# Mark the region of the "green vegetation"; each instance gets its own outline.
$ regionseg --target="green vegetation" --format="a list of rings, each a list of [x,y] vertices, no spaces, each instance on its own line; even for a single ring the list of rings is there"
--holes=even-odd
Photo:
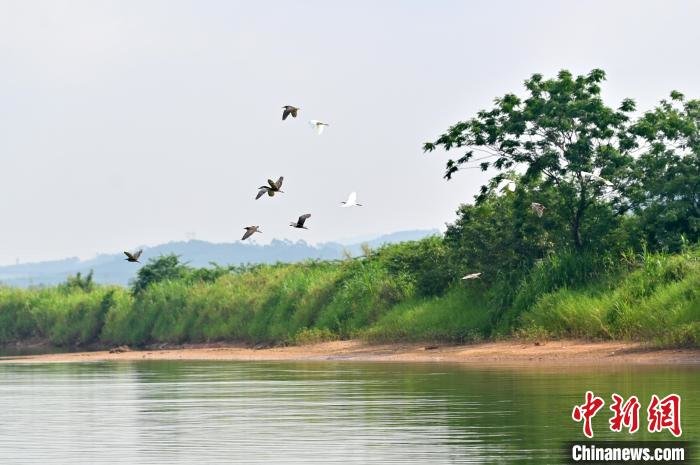
[[[605,105],[600,95],[604,72],[597,70],[578,78],[565,71],[549,81],[537,74],[524,83],[528,94],[524,99],[511,94],[495,100],[495,107],[453,127],[424,149],[463,150],[459,159],[448,161],[446,177],[451,178],[462,168],[474,167],[497,172],[472,203],[459,206],[457,219],[443,236],[366,250],[364,256],[341,261],[192,269],[173,256],[160,257],[141,267],[130,289],[94,285],[91,275],[71,277],[65,284],[49,289],[0,288],[0,343],[42,337],[57,345],[118,344],[141,345],[162,342],[246,341],[252,343],[306,343],[356,337],[374,341],[476,341],[493,337],[632,339],[667,346],[700,346],[700,100],[687,100],[677,91],[653,110],[633,119],[634,102],[627,98],[616,110]],[[481,279],[461,281],[460,276],[480,271]],[[503,180],[515,181],[515,191],[500,188]],[[531,208],[533,202],[546,206],[542,217]]]
[[[673,346],[700,346],[700,247],[677,254],[656,253],[578,260],[579,255],[551,256],[524,272],[507,306],[498,292],[499,285],[480,281],[460,282],[456,270],[442,262],[454,274],[444,280],[450,285],[439,293],[425,292],[424,283],[432,282],[434,270],[426,267],[425,274],[407,271],[396,263],[399,256],[410,260],[430,249],[438,260],[442,252],[433,248],[438,238],[387,246],[366,257],[338,262],[266,265],[234,269],[213,279],[202,278],[202,271],[189,269],[172,256],[153,260],[143,268],[163,268],[165,261],[181,269],[182,276],[156,281],[135,293],[120,287],[29,289],[0,288],[0,343],[36,337],[47,339],[58,346],[99,345],[199,342],[228,340],[255,343],[308,343],[355,337],[377,342],[398,341],[432,341],[469,342],[514,334],[534,338],[579,337],[597,339],[632,339]]]

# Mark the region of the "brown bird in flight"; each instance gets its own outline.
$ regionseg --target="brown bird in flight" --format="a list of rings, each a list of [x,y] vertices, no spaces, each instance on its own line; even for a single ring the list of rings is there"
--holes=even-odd
[[[299,108],[290,105],[286,105],[282,107],[283,109],[282,120],[286,120],[287,118],[290,114],[295,118],[297,117],[297,113],[299,109]]]
[[[259,226],[255,225],[257,226],[249,226],[244,228],[246,231],[243,236],[241,240],[245,240],[257,232],[262,233],[262,232],[263,231],[259,230]]]
[[[280,176],[276,183],[270,179],[267,181],[269,185],[264,185],[259,187],[259,191],[256,196],[256,200],[263,196],[266,192],[272,198],[276,192],[284,193],[280,190],[283,182],[283,176]]]
[[[546,208],[545,206],[541,204],[536,202],[532,202],[531,204],[531,208],[534,213],[539,217],[542,217]]]
[[[299,217],[296,223],[292,222],[290,222],[290,226],[296,228],[309,229],[304,226],[305,221],[309,218],[310,218],[311,214],[304,214]]]
[[[138,251],[132,254],[131,252],[125,251],[124,252],[127,258],[125,260],[129,262],[133,262],[140,263],[138,259],[141,255],[143,251],[144,250],[138,250]]]

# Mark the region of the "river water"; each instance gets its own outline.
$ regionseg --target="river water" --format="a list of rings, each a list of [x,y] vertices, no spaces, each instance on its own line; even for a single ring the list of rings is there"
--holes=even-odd
[[[642,403],[641,428],[646,429],[646,407],[651,394],[662,396],[672,392],[682,396],[683,440],[697,441],[700,437],[700,367],[641,367],[548,369],[478,368],[457,365],[338,362],[233,362],[151,361],[25,365],[0,363],[0,464],[99,464],[350,463],[453,464],[462,463],[537,464],[560,463],[563,443],[584,439],[580,425],[571,419],[572,406],[582,403],[587,389],[607,400],[604,408],[593,420],[595,439],[663,440],[672,438],[669,433],[613,433],[608,430],[610,394],[637,395]]]

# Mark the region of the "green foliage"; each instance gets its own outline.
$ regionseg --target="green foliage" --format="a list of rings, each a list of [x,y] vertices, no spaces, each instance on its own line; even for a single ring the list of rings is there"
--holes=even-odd
[[[329,329],[343,338],[353,337],[363,328],[376,322],[381,315],[394,305],[414,295],[414,286],[410,277],[406,274],[393,275],[376,260],[356,261],[348,264],[339,279],[337,289],[328,303],[318,317],[317,326]]]
[[[384,246],[377,253],[377,258],[387,269],[392,275],[407,275],[415,285],[417,294],[424,296],[441,295],[455,281],[458,272],[451,266],[449,250],[441,237],[433,236],[419,241],[411,242],[406,242]]]
[[[394,307],[375,324],[362,333],[363,337],[374,342],[415,341],[446,341],[455,343],[476,342],[490,335],[490,321],[492,316],[489,302],[484,299],[483,295],[465,286],[457,286],[441,297],[411,299]]]
[[[561,205],[560,213],[565,215],[573,247],[582,250],[587,239],[581,228],[594,204],[600,204],[606,189],[604,182],[586,174],[596,172],[613,182],[632,164],[631,150],[637,145],[630,131],[629,115],[635,108],[634,101],[625,99],[617,110],[609,107],[602,100],[600,83],[605,79],[605,72],[595,68],[588,75],[575,77],[569,71],[563,70],[554,79],[544,79],[542,75],[536,73],[524,83],[528,95],[522,98],[510,93],[496,99],[493,109],[479,111],[475,117],[451,127],[435,141],[424,145],[424,151],[432,151],[440,146],[447,150],[461,150],[462,157],[447,162],[446,178],[450,179],[455,172],[469,163],[480,161],[478,167],[485,171],[492,167],[501,173],[493,179],[500,180],[504,175],[504,170],[519,168],[525,169],[520,183],[526,184],[543,182],[545,187],[556,187]],[[488,186],[483,186],[479,201],[488,193]]]
[[[540,297],[552,291],[563,288],[576,288],[582,286],[590,287],[592,282],[597,286],[604,285],[608,279],[615,275],[621,265],[609,256],[591,253],[581,253],[570,252],[552,255],[536,264],[526,273],[516,288],[512,304],[504,314],[501,323],[511,327],[514,323],[516,318],[535,304]]]
[[[67,291],[70,291],[78,289],[84,291],[89,292],[94,289],[95,284],[93,280],[93,270],[90,271],[84,278],[79,271],[75,276],[69,276],[66,282],[60,287]]]
[[[176,280],[184,277],[190,270],[187,266],[181,263],[177,255],[171,254],[149,259],[148,263],[140,268],[137,273],[137,277],[132,284],[132,290],[135,295],[140,293],[154,283],[169,280]]]
[[[37,319],[43,322],[42,331],[52,343],[59,346],[80,345],[93,343],[98,341],[107,314],[116,300],[115,293],[124,291],[116,289],[101,288],[100,290],[92,292],[74,292],[67,294],[57,294],[49,292],[38,302],[34,311],[41,316]]]
[[[642,241],[657,250],[676,251],[680,250],[684,242],[697,243],[700,239],[700,100],[683,101],[682,95],[674,91],[672,102],[662,101],[658,107],[642,116],[632,129],[647,143],[647,149],[640,157],[628,177],[625,190],[629,199],[629,207],[636,213],[636,221]]]
[[[57,346],[82,345],[98,342],[108,314],[127,293],[121,288],[115,287],[96,287],[89,291],[84,291],[78,287],[68,291],[63,285],[56,288],[22,291],[25,295],[22,315],[18,315],[18,321],[23,322],[24,334],[45,338]],[[0,319],[5,311],[4,304],[13,301],[5,296],[0,296],[1,301],[0,308]],[[14,333],[21,334],[20,330]]]
[[[6,287],[0,287],[0,344],[6,343],[29,338],[36,336],[41,336],[38,332],[37,323],[32,312],[32,308],[38,296],[38,292]]]
[[[518,284],[507,300],[499,296],[503,280],[456,281],[447,275],[450,284],[446,291],[428,295],[418,291],[421,282],[435,284],[435,271],[430,263],[438,250],[441,258],[447,245],[432,238],[424,241],[383,248],[368,258],[338,262],[313,262],[256,266],[233,273],[227,271],[214,280],[192,279],[190,274],[151,283],[135,296],[121,288],[97,286],[86,292],[79,286],[28,290],[0,288],[0,344],[35,337],[45,338],[57,345],[126,344],[135,346],[163,342],[242,341],[252,343],[311,343],[358,336],[371,341],[442,341],[462,343],[513,333],[534,337],[573,337],[648,340],[664,345],[699,345],[698,324],[700,317],[700,248],[688,248],[681,254],[627,253],[617,256],[574,252],[553,254],[529,268],[507,277]],[[422,253],[414,249],[422,244],[428,245]]]
[[[644,256],[638,268],[634,271],[620,275],[606,286],[600,285],[585,285],[575,288],[563,287],[541,295],[531,308],[522,314],[522,326],[526,331],[530,328],[546,328],[551,337],[574,337],[654,341],[663,345],[683,345],[698,346],[700,340],[700,252],[696,250],[693,254],[670,256],[658,254]]]

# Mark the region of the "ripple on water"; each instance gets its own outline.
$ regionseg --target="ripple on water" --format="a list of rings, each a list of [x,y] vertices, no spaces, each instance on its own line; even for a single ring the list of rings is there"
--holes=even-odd
[[[612,391],[642,396],[674,390],[689,398],[700,395],[700,371],[666,368],[658,377],[648,371],[637,377],[632,368],[623,373],[539,373],[414,364],[185,362],[146,362],[37,365],[0,365],[0,464],[50,463],[58,464],[363,463],[556,463],[561,443],[580,438],[579,427],[568,418],[571,407],[588,387],[608,396]],[[700,415],[695,409],[684,412],[684,431],[700,431]]]

